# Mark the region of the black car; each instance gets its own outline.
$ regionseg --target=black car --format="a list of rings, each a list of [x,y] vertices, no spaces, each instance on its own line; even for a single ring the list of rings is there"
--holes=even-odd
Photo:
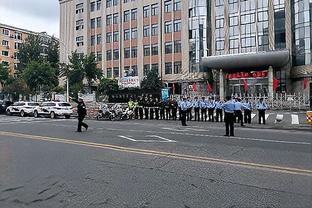
[[[7,107],[13,104],[13,102],[6,100],[0,100],[0,114],[2,114],[6,113],[6,111]]]

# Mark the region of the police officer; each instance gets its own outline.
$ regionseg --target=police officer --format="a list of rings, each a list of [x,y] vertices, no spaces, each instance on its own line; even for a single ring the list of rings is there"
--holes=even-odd
[[[139,104],[137,99],[135,99],[134,104],[134,109],[135,119],[138,119],[138,116]]]
[[[159,109],[160,105],[159,107],[159,102],[158,98],[155,98],[155,119],[158,120],[159,120]]]
[[[71,99],[79,105],[77,105],[78,121],[78,125],[77,132],[82,132],[81,127],[83,126],[86,130],[88,129],[88,125],[82,121],[84,120],[84,119],[87,114],[87,111],[86,106],[83,100],[83,98],[78,98],[78,101],[74,99],[73,100],[70,96],[70,100]]]
[[[179,120],[181,120],[182,112],[181,107],[181,103],[183,100],[181,96],[180,97],[178,101],[177,101],[179,113]]]
[[[220,98],[218,97],[215,103],[216,115],[216,119],[215,117],[216,122],[219,122],[219,118],[220,118],[220,122],[223,122],[223,111],[222,106],[224,102],[220,100]]]
[[[259,124],[261,124],[261,117],[263,121],[263,124],[265,124],[265,112],[267,108],[268,110],[268,107],[266,103],[264,102],[263,98],[260,98],[260,99],[256,105],[256,107],[258,111],[259,115],[258,116],[259,120]]]
[[[180,104],[181,106],[181,120],[182,126],[187,126],[186,123],[186,115],[189,108],[188,107],[187,101],[185,97],[184,97]]]
[[[148,119],[149,107],[149,102],[148,97],[145,97],[143,102],[143,106],[144,110],[145,119]]]
[[[235,104],[235,112],[234,110],[235,118],[235,122],[236,122],[236,118],[238,118],[238,121],[237,122],[242,124],[240,125],[243,126],[244,126],[243,120],[242,109],[243,109],[242,104],[240,98],[237,98]]]
[[[188,97],[186,101],[187,107],[187,120],[190,121],[192,120],[192,107],[193,109],[192,105],[192,101],[190,97]]]
[[[201,116],[201,121],[204,121],[204,118],[206,122],[207,120],[207,103],[204,96],[203,98],[202,96],[202,100],[200,102]]]
[[[193,106],[195,114],[195,121],[198,120],[196,121],[200,121],[199,110],[200,109],[198,97],[195,97],[193,101]]]
[[[144,102],[143,97],[140,97],[138,104],[139,102],[139,117],[142,121],[143,117],[143,108]]]
[[[171,98],[169,103],[170,103],[171,114],[172,112],[171,116],[172,114],[172,119],[175,120],[177,119],[177,110],[178,106],[176,100],[172,98]]]
[[[213,122],[214,120],[214,113],[215,105],[215,101],[210,97],[208,101],[208,107],[207,105],[208,111],[208,117],[210,122]]]
[[[150,119],[153,120],[154,119],[154,115],[155,103],[152,97],[150,97],[149,102],[149,107],[150,115]]]
[[[230,96],[228,96],[226,97],[226,101],[223,105],[223,107],[225,114],[225,118],[226,134],[223,136],[234,136],[234,115],[235,105]]]
[[[248,99],[247,97],[243,103],[244,115],[244,122],[250,124],[251,122],[251,116],[252,108],[252,104]]]
[[[171,115],[170,114],[170,107],[169,100],[167,99],[164,104],[165,110],[165,118],[166,120],[170,120]]]

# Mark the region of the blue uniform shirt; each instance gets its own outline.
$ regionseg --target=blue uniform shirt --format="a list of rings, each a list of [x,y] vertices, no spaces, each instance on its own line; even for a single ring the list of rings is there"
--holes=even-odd
[[[182,111],[186,111],[188,108],[187,101],[181,101],[180,106],[181,104],[181,109]]]
[[[224,103],[221,101],[216,101],[215,104],[215,108],[218,109],[222,109],[222,105]]]
[[[194,101],[193,99],[193,105],[191,105],[195,108],[199,108],[199,101],[195,99]]]
[[[199,100],[199,105],[201,109],[205,109],[206,108],[206,104],[205,100],[201,100],[200,102]]]
[[[192,108],[192,101],[188,100],[184,101],[186,102],[187,108]]]
[[[262,102],[258,102],[256,106],[257,109],[260,110],[265,110],[269,107],[267,105],[264,101]]]
[[[244,110],[250,110],[251,111],[252,110],[252,106],[251,102],[244,102],[242,105]]]
[[[233,101],[231,100],[228,101],[223,104],[223,108],[226,113],[234,113],[235,107],[235,105]]]
[[[242,103],[239,101],[238,101],[234,103],[235,107],[235,110],[241,110],[242,108]]]

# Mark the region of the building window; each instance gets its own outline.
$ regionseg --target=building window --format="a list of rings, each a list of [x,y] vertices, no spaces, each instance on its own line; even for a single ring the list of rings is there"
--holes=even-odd
[[[95,18],[91,19],[91,29],[94,29],[95,27]]]
[[[150,16],[150,7],[148,6],[144,6],[143,9],[143,17],[146,18]]]
[[[95,11],[95,8],[96,4],[95,3],[97,2],[91,2],[90,4],[90,8],[91,12]]]
[[[119,16],[118,13],[114,13],[113,16],[113,24],[118,24],[119,20]]]
[[[158,34],[158,24],[153,24],[151,27],[151,35],[153,36],[157,36]]]
[[[166,23],[165,21],[165,33],[171,33],[172,31],[172,22],[171,21],[167,21]]]
[[[107,50],[106,53],[106,59],[107,61],[112,60],[112,51],[111,50]]]
[[[175,0],[174,3],[174,8],[173,6],[174,11],[180,11],[181,9],[181,0]]]
[[[91,36],[91,46],[94,46],[95,44],[95,36],[93,36],[95,35]]]
[[[102,35],[101,34],[97,34],[97,45],[103,44],[102,43]]]
[[[131,50],[131,58],[136,58],[137,56],[137,47],[132,47]]]
[[[112,6],[112,0],[106,0],[106,6],[107,8]]]
[[[83,8],[83,3],[80,3],[76,5],[76,14],[78,14],[83,13],[84,9]]]
[[[145,77],[150,70],[150,64],[145,64],[143,67],[143,74]]]
[[[82,30],[84,28],[84,24],[83,19],[79,19],[81,20],[77,20],[76,23],[76,30]]]
[[[6,36],[9,36],[9,30],[5,29],[3,29],[2,34]]]
[[[127,29],[125,30],[124,31],[124,40],[129,40],[130,38],[130,31],[131,30]]]
[[[117,6],[119,2],[119,0],[113,0],[113,6]]]
[[[112,23],[112,15],[110,14],[111,15],[107,15],[106,18],[106,25],[111,25]]]
[[[13,48],[18,49],[21,47],[21,43],[15,42],[15,47]]]
[[[151,5],[151,15],[154,16],[158,15],[158,4],[155,4]]]
[[[97,52],[97,61],[102,61],[102,52]]]
[[[84,37],[83,36],[79,36],[77,37],[76,38],[76,45],[79,46],[83,46],[84,45],[83,41]]]
[[[96,22],[97,28],[101,28],[102,26],[102,24],[101,17],[97,17],[96,20]]]
[[[137,9],[132,9],[131,12],[131,20],[137,20]]]
[[[158,44],[154,44],[152,45],[151,54],[152,56],[157,55],[158,55]]]
[[[172,62],[167,62],[169,63],[165,63],[165,74],[172,74]]]
[[[106,43],[111,43],[112,41],[112,34],[113,33],[109,32],[107,33],[106,34]]]
[[[155,71],[158,75],[158,70],[159,66],[158,68],[158,63],[156,64],[152,64],[151,67],[151,71]]]
[[[150,27],[151,26],[147,25],[143,27],[143,37],[146,37],[150,36]]]
[[[118,60],[119,58],[119,49],[114,49],[113,52],[113,58],[114,60]]]
[[[114,67],[113,70],[113,76],[114,78],[118,78],[119,76],[119,67]]]
[[[174,32],[178,32],[181,31],[181,20],[175,20],[174,23]]]
[[[182,72],[182,62],[174,62],[174,74],[181,74]]]
[[[137,39],[137,28],[132,28],[131,31],[131,39]]]
[[[116,30],[113,34],[113,42],[118,42],[119,40],[119,32],[117,31]]]
[[[2,51],[2,56],[9,56],[9,52],[7,51]]]
[[[130,58],[130,48],[124,48],[124,58]]]
[[[169,54],[172,53],[172,42],[166,42],[165,45],[165,54]]]
[[[150,56],[150,45],[144,45],[143,48],[144,56]]]
[[[4,46],[8,46],[9,44],[10,43],[6,40],[2,40],[2,45]]]
[[[164,11],[167,13],[172,11],[172,1],[170,0],[169,1],[165,1],[164,4]]]
[[[181,40],[177,40],[179,41],[174,41],[174,52],[177,53],[181,53],[182,49],[181,51]]]
[[[124,11],[124,22],[128,22],[130,19],[130,10],[126,10],[128,11]]]
[[[112,68],[107,68],[107,78],[112,78]]]
[[[129,72],[129,76],[138,76],[138,70],[137,65],[133,65],[130,70]]]

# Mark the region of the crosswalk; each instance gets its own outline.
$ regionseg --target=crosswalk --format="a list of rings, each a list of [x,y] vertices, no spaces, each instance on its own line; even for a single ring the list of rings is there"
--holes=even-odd
[[[11,123],[26,123],[41,122],[46,120],[50,120],[52,119],[46,118],[42,118],[26,117],[12,116],[0,115],[0,124]]]

